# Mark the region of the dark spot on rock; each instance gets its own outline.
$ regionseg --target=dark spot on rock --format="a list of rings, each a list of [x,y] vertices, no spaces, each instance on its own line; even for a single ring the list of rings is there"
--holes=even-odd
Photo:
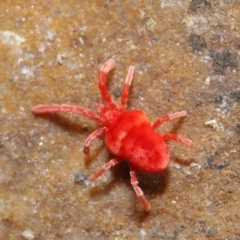
[[[207,237],[211,237],[213,236],[215,232],[214,228],[207,226],[206,225],[204,221],[203,220],[199,220],[198,222],[200,226],[199,225],[199,230],[203,232]]]
[[[82,183],[88,180],[87,179],[87,178],[84,174],[78,173],[76,174],[75,174],[74,178],[74,182],[77,183]]]
[[[236,68],[238,64],[237,57],[237,53],[233,52],[231,52],[228,50],[224,50],[220,52],[217,52],[213,50],[211,50],[210,53],[210,58],[211,56],[213,60],[212,65],[212,67],[213,71],[217,73],[221,73],[225,71],[228,67],[235,68]]]
[[[202,7],[203,5],[206,1],[207,0],[192,0],[189,5],[189,8],[192,10],[196,10],[198,8]]]
[[[214,97],[214,103],[218,104],[222,104],[223,102],[223,97],[219,95],[219,97],[218,95],[215,99]]]
[[[82,131],[84,132],[88,132],[88,127],[89,126],[85,125],[83,126],[82,127]]]
[[[240,240],[240,237],[235,236],[230,238],[228,239],[230,240]]]
[[[240,38],[237,38],[236,44],[237,42],[237,47],[240,48]]]
[[[198,101],[195,106],[196,107],[198,107],[202,105],[202,102],[200,101]]]
[[[229,110],[232,106],[233,104],[231,99],[225,96],[220,96],[220,95],[216,97],[215,97],[213,101],[213,102],[219,106],[216,106],[222,110]]]
[[[240,122],[238,123],[236,123],[235,128],[236,133],[239,135],[240,135]]]
[[[206,161],[209,167],[214,168],[212,169],[220,170],[226,167],[230,164],[228,161],[224,161],[223,163],[219,164],[217,164],[213,162],[214,157],[213,155],[209,155],[206,157]],[[217,154],[218,153],[214,154],[217,155]]]
[[[205,42],[204,38],[203,38],[200,36],[195,34],[191,34],[189,38],[189,43],[193,50],[198,50],[198,51],[202,49],[202,48],[206,46],[206,42]]]
[[[223,105],[224,109],[230,109],[232,106],[232,102],[229,98],[225,98],[224,101],[224,105],[223,103],[224,107]]]
[[[152,238],[161,239],[166,239],[173,240],[177,239],[177,237],[179,234],[180,233],[184,230],[184,226],[182,225],[181,224],[178,228],[171,232],[161,231],[154,231],[151,236]]]
[[[235,91],[231,91],[230,93],[230,97],[236,101],[239,102],[240,100],[240,91],[236,90]]]
[[[117,98],[121,96],[122,90],[123,89],[117,88],[113,93],[113,95]]]

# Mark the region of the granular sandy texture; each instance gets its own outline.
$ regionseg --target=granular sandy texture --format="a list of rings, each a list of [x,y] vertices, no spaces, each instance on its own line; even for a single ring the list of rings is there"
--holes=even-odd
[[[240,86],[239,60],[240,46],[240,2],[236,0],[228,1],[145,0],[101,1],[97,0],[81,1],[73,0],[65,1],[57,0],[49,1],[1,1],[0,16],[0,72],[1,76],[0,85],[0,239],[50,240],[55,239],[73,240],[82,239],[122,239],[217,239],[240,240],[240,144]],[[153,210],[148,215],[143,212],[142,207],[131,186],[129,179],[129,167],[124,162],[94,181],[93,185],[73,183],[76,175],[83,179],[111,159],[101,137],[92,144],[90,157],[86,158],[82,152],[84,142],[87,136],[99,126],[92,120],[71,114],[53,114],[40,117],[32,115],[31,107],[38,104],[61,103],[77,105],[94,110],[101,100],[97,84],[97,74],[101,65],[110,58],[115,58],[117,62],[115,70],[109,75],[108,84],[111,93],[117,102],[129,66],[134,65],[136,70],[129,98],[129,109],[140,109],[146,112],[152,122],[162,115],[186,109],[188,115],[185,119],[175,120],[162,126],[158,131],[178,133],[193,140],[196,147],[190,148],[174,142],[168,142],[171,154],[171,164],[165,172],[155,175],[139,173],[137,177]]]

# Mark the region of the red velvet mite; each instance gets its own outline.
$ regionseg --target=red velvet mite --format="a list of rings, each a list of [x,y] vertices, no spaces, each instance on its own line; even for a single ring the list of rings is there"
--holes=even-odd
[[[83,115],[94,120],[102,126],[90,134],[85,142],[83,150],[84,154],[88,154],[90,146],[96,138],[105,133],[105,143],[110,152],[116,156],[116,157],[105,164],[87,179],[91,181],[95,179],[115,165],[124,160],[130,165],[130,175],[132,187],[142,203],[143,208],[146,212],[150,211],[150,206],[141,189],[138,185],[138,181],[136,177],[136,170],[140,170],[147,173],[159,173],[168,167],[170,156],[168,148],[165,141],[170,140],[180,142],[190,147],[194,145],[190,139],[184,138],[176,134],[168,134],[156,133],[155,129],[165,122],[178,118],[186,116],[186,111],[177,112],[172,114],[168,114],[158,119],[152,125],[144,112],[140,110],[127,110],[127,99],[133,76],[134,71],[134,67],[130,66],[121,94],[120,105],[117,105],[112,99],[106,87],[106,76],[110,70],[115,67],[115,61],[111,58],[100,69],[98,80],[98,85],[100,92],[105,104],[99,104],[97,108],[98,115],[90,110],[76,106],[66,105],[38,105],[33,107],[32,112],[36,114],[41,114],[57,112],[68,112]]]

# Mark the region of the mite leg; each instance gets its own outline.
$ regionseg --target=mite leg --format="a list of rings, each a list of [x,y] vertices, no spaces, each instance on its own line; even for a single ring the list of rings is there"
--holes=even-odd
[[[147,200],[144,195],[143,191],[141,189],[138,185],[138,181],[136,177],[136,173],[134,169],[132,167],[130,171],[131,183],[133,188],[137,196],[140,200],[142,204],[143,208],[145,212],[149,212],[150,210],[150,206]]]
[[[131,84],[133,78],[134,68],[133,66],[130,66],[127,74],[125,82],[123,88],[121,95],[121,108],[122,110],[126,110],[127,104],[127,100],[129,92],[129,91]]]
[[[116,158],[109,161],[109,162],[105,164],[97,171],[91,175],[88,179],[90,181],[94,180],[95,179],[101,175],[105,172],[109,170],[109,169],[117,164],[122,160],[118,158]]]
[[[91,111],[92,110],[82,108],[77,106],[66,105],[64,104],[60,105],[54,104],[50,104],[52,105],[38,105],[31,108],[32,112],[36,114],[54,113],[59,112],[70,112],[76,114],[83,115],[92,119],[93,119],[99,123],[102,124],[104,123],[104,120],[99,116]]]
[[[117,107],[117,106],[113,101],[107,89],[106,84],[106,77],[109,71],[113,69],[115,66],[115,60],[111,59],[110,59],[105,63],[103,64],[100,70],[98,78],[98,86],[102,96],[103,100],[105,100],[108,104],[111,109],[116,109]]]
[[[180,136],[181,135],[173,134],[160,134],[164,140],[171,140],[175,141],[180,142],[189,147],[192,147],[194,145],[192,141],[191,140]]]
[[[185,111],[180,111],[182,112],[177,112],[172,114],[168,114],[160,118],[153,123],[152,127],[155,129],[159,126],[165,122],[169,121],[173,119],[183,117],[187,115],[187,112]]]
[[[96,130],[89,135],[84,144],[84,151],[83,149],[84,154],[88,154],[89,152],[89,148],[92,143],[97,137],[106,132],[107,128],[105,127],[103,128],[101,128]]]

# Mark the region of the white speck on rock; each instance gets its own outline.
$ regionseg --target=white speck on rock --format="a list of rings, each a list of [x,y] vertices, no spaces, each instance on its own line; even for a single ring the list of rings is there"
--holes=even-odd
[[[33,231],[29,229],[25,229],[22,233],[21,235],[24,239],[29,240],[33,240],[34,239],[34,235]]]
[[[149,30],[154,31],[155,30],[156,22],[153,18],[149,18],[146,22],[146,26]]]
[[[187,14],[184,18],[183,16],[182,23],[187,26],[186,27],[190,29],[194,29],[197,34],[200,34],[206,31],[206,26],[208,26],[210,20],[207,18],[201,15],[193,15]]]
[[[140,229],[140,233],[141,239],[145,239],[145,238],[147,234],[145,230],[144,229]]]
[[[40,43],[39,50],[40,53],[44,53],[44,52],[46,48],[46,46],[42,43]]]
[[[56,36],[55,32],[51,31],[47,31],[46,34],[45,39],[48,40],[53,40]]]
[[[81,45],[84,45],[84,41],[82,37],[79,37],[78,40]]]
[[[9,31],[0,31],[0,38],[4,44],[12,45],[15,46],[19,46],[26,41],[25,38],[20,37],[20,36],[13,32]]]
[[[168,7],[178,8],[183,6],[183,4],[181,0],[177,1],[175,0],[162,0],[161,3],[161,8]]]
[[[32,70],[26,66],[23,66],[21,70],[20,69],[21,74],[25,75],[27,78],[35,76],[34,75],[34,74]]]
[[[58,64],[62,65],[67,55],[66,53],[60,53],[62,54],[57,54],[56,59],[57,64]]]
[[[17,62],[19,64],[21,64],[23,62],[23,58],[20,57]]]
[[[190,167],[195,167],[200,169],[201,167],[202,166],[194,162],[193,161],[190,165]]]
[[[211,81],[210,77],[207,77],[205,81],[205,85],[207,85],[207,87],[210,83],[210,79]]]
[[[215,129],[218,127],[218,123],[217,123],[216,119],[211,119],[213,120],[206,121],[205,124],[207,126],[209,126]]]

